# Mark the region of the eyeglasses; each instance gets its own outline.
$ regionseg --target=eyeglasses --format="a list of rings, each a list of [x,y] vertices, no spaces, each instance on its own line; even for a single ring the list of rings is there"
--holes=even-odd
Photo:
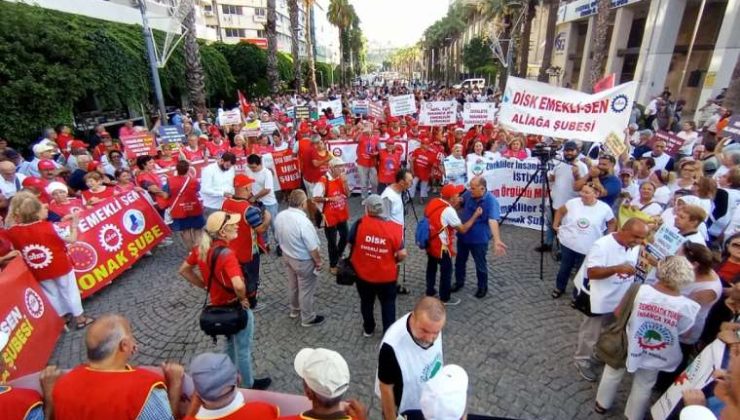
[[[229,213],[225,213],[225,217],[224,220],[218,230],[219,231],[220,231],[224,228],[231,218],[231,214]]]
[[[729,246],[733,248],[740,248],[740,243],[731,243]]]

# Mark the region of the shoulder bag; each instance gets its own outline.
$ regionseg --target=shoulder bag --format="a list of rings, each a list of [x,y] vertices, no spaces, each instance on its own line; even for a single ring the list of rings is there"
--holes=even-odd
[[[632,312],[635,298],[640,287],[640,283],[633,283],[626,293],[624,299],[625,305],[621,309],[618,317],[615,322],[602,331],[594,347],[594,354],[597,359],[602,361],[614,369],[625,368],[628,350],[628,339],[626,329],[627,324]]]
[[[242,307],[239,301],[225,305],[208,305],[209,294],[211,285],[214,281],[225,290],[232,292],[234,290],[228,288],[219,282],[214,273],[216,262],[226,247],[218,247],[213,250],[210,265],[211,269],[205,299],[199,321],[200,327],[203,332],[212,338],[215,344],[218,335],[231,336],[246,328],[248,319],[248,313]]]
[[[169,225],[173,223],[173,219],[171,215],[171,211],[175,206],[179,200],[190,180],[190,176],[186,176],[185,182],[184,183],[170,206],[164,210],[164,219],[165,223]]]
[[[341,259],[338,263],[337,268],[336,281],[338,285],[344,285],[349,286],[354,285],[358,277],[351,261],[352,255],[356,245],[353,243],[350,250],[349,256]],[[357,235],[362,218],[359,218],[355,230],[355,235]],[[358,240],[355,236],[355,242]]]

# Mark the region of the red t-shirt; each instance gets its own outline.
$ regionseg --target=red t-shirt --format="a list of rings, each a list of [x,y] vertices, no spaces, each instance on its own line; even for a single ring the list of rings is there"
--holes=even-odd
[[[310,155],[310,161],[304,169],[304,173],[303,175],[306,180],[313,183],[318,182],[323,175],[328,171],[328,158],[330,155],[330,151],[324,151],[324,156],[320,155],[316,149],[312,149]],[[315,166],[313,163],[314,160],[324,161],[324,163],[319,166]]]
[[[236,277],[244,278],[239,262],[236,256],[232,251],[228,249],[228,245],[225,241],[219,240],[214,240],[212,246],[208,253],[206,262],[200,260],[199,255],[198,246],[194,247],[186,260],[187,264],[193,266],[197,265],[206,286],[207,287],[211,277],[210,267],[212,253],[216,246],[224,247],[219,257],[215,263],[213,279],[221,283],[224,287],[215,284],[210,289],[210,297],[212,305],[224,305],[234,301],[238,298],[233,290],[231,278]]]
[[[422,181],[427,181],[430,179],[432,167],[437,163],[437,153],[431,149],[426,149],[420,148],[413,151],[411,155],[413,162],[413,169],[414,175]]]
[[[63,204],[58,203],[56,200],[52,200],[49,204],[49,210],[54,213],[62,217],[79,212],[84,210],[84,206],[81,199],[76,198],[69,198],[67,203]]]
[[[717,273],[722,280],[728,283],[732,283],[739,274],[740,276],[740,264],[733,263],[728,259],[722,263],[717,271]]]
[[[230,149],[230,146],[228,142],[223,140],[219,145],[214,142],[206,142],[206,149],[208,150],[209,156],[215,157],[219,157]]]
[[[93,198],[99,200],[110,198],[115,195],[115,189],[111,187],[103,187],[102,191],[94,192],[90,190],[85,190],[81,192],[83,202],[87,205]]]
[[[356,152],[356,164],[365,167],[375,167],[376,163],[376,154],[378,150],[378,138],[374,136],[362,135],[359,139]]]

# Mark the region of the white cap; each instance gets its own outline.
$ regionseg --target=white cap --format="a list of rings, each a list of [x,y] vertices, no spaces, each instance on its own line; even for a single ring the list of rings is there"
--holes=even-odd
[[[39,155],[47,151],[53,151],[54,149],[52,146],[47,143],[43,142],[37,144],[33,146],[32,150],[34,154],[38,156]]]
[[[61,190],[68,191],[68,188],[64,183],[56,181],[52,181],[54,182],[49,183],[45,190],[46,190],[47,193],[51,195],[54,191]]]
[[[712,412],[707,407],[696,405],[690,405],[683,408],[680,413],[680,420],[716,420],[716,418]]]
[[[294,368],[297,373],[306,383],[311,390],[323,397],[330,399],[343,395],[348,389],[350,378],[349,368],[344,358],[338,353],[331,350],[320,348],[303,348],[296,356],[294,363]]]
[[[463,368],[457,365],[446,365],[437,374],[422,385],[422,390],[420,402],[421,410],[426,420],[444,420],[461,419],[465,412],[468,383],[468,376]]]

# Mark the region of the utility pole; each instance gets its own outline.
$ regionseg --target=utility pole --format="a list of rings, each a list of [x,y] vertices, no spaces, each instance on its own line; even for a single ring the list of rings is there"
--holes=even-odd
[[[157,60],[152,33],[149,27],[148,18],[146,14],[146,0],[139,0],[139,6],[142,17],[143,34],[146,46],[152,81],[161,123],[166,126],[167,117],[163,95],[161,84],[159,76]]]

